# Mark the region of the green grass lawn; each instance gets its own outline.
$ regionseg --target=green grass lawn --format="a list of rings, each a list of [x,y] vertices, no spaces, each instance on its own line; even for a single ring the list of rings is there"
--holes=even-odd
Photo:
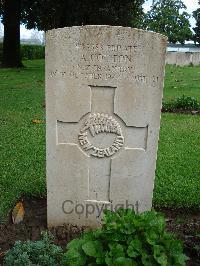
[[[200,116],[173,114],[162,113],[160,137],[157,164],[156,178],[154,194],[154,202],[157,206],[176,207],[200,207]]]
[[[1,126],[0,135],[1,141],[0,145],[1,159],[0,171],[1,175],[0,180],[0,216],[4,216],[20,196],[46,196],[45,173],[45,128],[44,117],[45,111],[43,106],[44,102],[44,60],[25,61],[26,68],[18,70],[10,70],[0,69],[0,122]],[[199,151],[200,137],[200,117],[188,115],[163,114],[162,118],[156,178],[154,196],[154,202],[156,206],[181,207],[181,206],[194,207],[200,206],[200,155]],[[178,68],[168,65],[166,73],[166,83],[164,93],[164,99],[168,100],[176,96],[181,96],[183,93],[188,96],[194,96],[200,100],[200,82],[196,80],[200,77],[200,67],[194,67]],[[36,119],[43,122],[36,124],[31,121]]]
[[[200,67],[178,67],[170,65],[167,65],[166,70],[165,78],[164,97],[164,101],[167,102],[171,100],[175,97],[178,97],[183,95],[187,96],[194,97],[199,101],[200,101]]]
[[[19,70],[0,70],[0,126],[1,124],[0,137],[1,141],[0,146],[1,161],[0,170],[0,215],[6,212],[21,195],[45,195],[45,124],[33,124],[31,120],[35,119],[44,120],[44,115],[45,111],[43,107],[44,99],[44,60],[31,61],[25,63],[29,67]]]

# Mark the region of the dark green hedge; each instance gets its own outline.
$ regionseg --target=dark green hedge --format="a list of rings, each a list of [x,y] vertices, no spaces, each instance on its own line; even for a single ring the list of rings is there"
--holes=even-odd
[[[43,59],[45,56],[45,47],[41,45],[23,45],[25,44],[21,45],[21,54],[22,60],[26,60],[39,59]],[[0,43],[0,61],[2,61],[2,53],[3,47],[2,43]]]
[[[2,61],[2,57],[3,49],[3,45],[4,44],[0,43],[0,63]]]
[[[37,59],[41,59],[45,58],[45,47],[41,45],[21,45],[21,52],[22,60],[28,60]]]

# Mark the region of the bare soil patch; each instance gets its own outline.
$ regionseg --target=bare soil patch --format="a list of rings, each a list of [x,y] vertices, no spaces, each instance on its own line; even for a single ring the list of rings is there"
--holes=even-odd
[[[163,107],[162,112],[165,113],[172,113],[183,114],[196,115],[200,115],[200,110],[191,110],[179,109],[175,109],[171,108],[165,109]]]

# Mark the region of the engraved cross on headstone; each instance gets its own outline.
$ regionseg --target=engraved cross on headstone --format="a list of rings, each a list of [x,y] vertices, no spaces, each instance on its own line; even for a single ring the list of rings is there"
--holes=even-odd
[[[112,183],[116,180],[111,180],[112,176],[112,164],[114,159],[118,157],[120,153],[124,153],[132,151],[138,154],[138,152],[145,152],[147,144],[148,126],[142,127],[127,126],[123,120],[115,113],[115,95],[116,87],[94,86],[90,86],[90,112],[82,116],[78,122],[72,122],[74,121],[66,122],[58,121],[57,127],[58,129],[58,144],[75,145],[79,147],[80,152],[84,153],[85,156],[90,158],[88,168],[88,194],[85,200],[90,203],[109,204],[112,202],[112,196],[111,189]]]
[[[143,31],[126,27],[98,26],[92,26],[68,27],[50,30],[46,35],[46,66],[45,70],[46,84],[46,126],[47,198],[47,206],[48,226],[55,226],[65,224],[94,227],[99,225],[102,215],[97,211],[106,207],[113,210],[119,207],[133,208],[139,212],[151,210],[154,182],[159,132],[163,86],[166,47],[167,41],[165,37],[156,33]],[[87,215],[87,206],[95,210],[91,215]]]

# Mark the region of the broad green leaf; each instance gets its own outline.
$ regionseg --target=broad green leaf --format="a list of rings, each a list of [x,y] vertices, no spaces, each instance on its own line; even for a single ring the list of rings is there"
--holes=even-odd
[[[151,245],[156,245],[154,244],[158,243],[159,235],[158,231],[157,233],[153,230],[151,230],[149,231],[145,234],[147,242]]]
[[[127,252],[128,256],[132,258],[135,258],[139,256],[138,250],[137,252],[132,246],[129,246]]]
[[[122,228],[122,232],[129,235],[134,233],[136,230],[135,226],[133,226],[135,225],[129,222],[128,223],[124,223],[124,227]]]
[[[94,240],[94,231],[88,231],[86,232],[85,232],[82,238],[82,239],[87,240],[85,242],[90,240]]]
[[[65,258],[66,256],[66,260],[68,264],[68,266],[82,266],[86,265],[86,257],[82,254],[73,249],[71,249],[66,253]]]
[[[109,244],[109,246],[110,250],[109,255],[114,258],[120,257],[124,257],[125,255],[124,248],[123,246],[119,244],[113,243],[114,244]]]
[[[132,240],[129,245],[127,251],[128,256],[134,258],[140,255],[140,253],[141,255],[143,250],[142,247],[142,242],[137,238],[133,240]]]
[[[168,261],[167,256],[165,253],[162,253],[159,258],[158,256],[157,259],[156,259],[159,264],[163,266],[167,266],[168,265]]]
[[[175,255],[179,254],[178,255],[183,252],[183,250],[182,243],[178,240],[170,239],[172,240],[166,241],[166,245],[171,255]]]
[[[107,266],[113,266],[113,262],[112,258],[111,258],[107,256],[106,255],[105,261]]]
[[[167,266],[168,265],[168,261],[167,256],[165,253],[165,250],[163,246],[155,245],[154,247],[153,245],[154,253],[154,257],[157,262],[161,265],[163,266]]]
[[[143,254],[142,255],[142,261],[141,265],[148,266],[155,266],[159,264],[157,263],[156,262],[152,255],[148,255],[145,253]]]
[[[96,258],[96,264],[98,265],[102,265],[103,264],[104,266],[105,262],[105,256],[103,256],[103,253],[101,258]]]
[[[89,241],[84,244],[83,244],[82,248],[86,255],[97,258],[102,256],[103,250],[103,249],[102,245],[100,241]]]
[[[142,252],[142,243],[140,239],[136,238],[137,239],[132,240],[130,244],[134,249],[140,252]]]
[[[182,254],[181,254],[174,256],[175,261],[175,265],[180,266],[185,266],[186,265],[186,261],[190,260],[189,259],[186,255]]]
[[[118,257],[118,258],[114,260],[114,262],[113,266],[134,266],[136,265],[132,259],[123,257]]]
[[[67,249],[72,249],[77,250],[77,251],[81,249],[82,246],[86,241],[82,239],[74,239],[67,244]]]

